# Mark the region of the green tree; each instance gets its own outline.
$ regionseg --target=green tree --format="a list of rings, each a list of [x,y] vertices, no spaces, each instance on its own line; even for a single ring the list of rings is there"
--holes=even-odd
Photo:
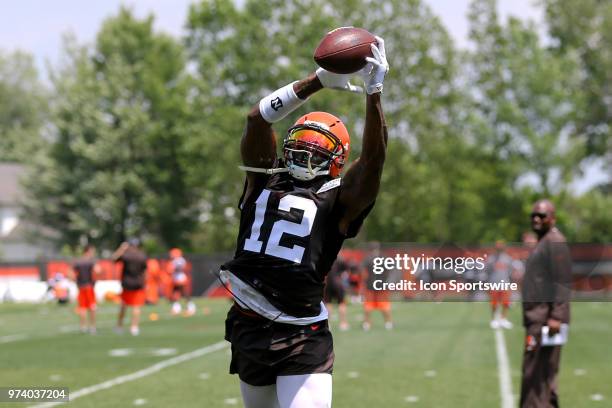
[[[558,217],[560,223],[565,229],[568,239],[572,242],[605,243],[612,243],[612,213],[609,208],[612,208],[612,196],[598,189],[596,189],[586,193],[579,197],[568,197]]]
[[[140,20],[134,18],[130,10],[122,8],[117,16],[106,20],[98,34],[94,50],[78,46],[74,40],[66,40],[65,64],[52,75],[55,92],[52,121],[55,128],[55,141],[50,147],[47,157],[39,160],[28,183],[31,199],[27,207],[30,215],[59,232],[60,241],[74,246],[86,238],[110,249],[130,235],[141,235],[155,248],[187,244],[194,216],[195,199],[187,183],[186,167],[190,164],[185,142],[189,129],[185,124],[190,112],[188,101],[189,81],[185,71],[185,59],[182,46],[168,35],[153,33],[153,16]]]
[[[582,87],[586,93],[587,103],[580,117],[579,125],[582,132],[588,134],[588,153],[593,154],[602,154],[610,151],[612,135],[612,86],[612,25],[612,1],[586,0],[578,2],[570,0],[544,0],[544,6],[550,35],[556,40],[553,44],[555,50],[561,54],[569,54],[578,53],[583,71],[582,80]]]
[[[31,55],[20,51],[6,53],[0,51],[0,161],[25,162],[45,144],[41,134],[48,110],[47,101],[47,93],[40,81]]]
[[[474,107],[475,136],[485,150],[497,153],[498,159],[516,163],[515,176],[536,176],[536,190],[545,195],[564,191],[578,170],[580,162],[585,156],[585,138],[578,125],[580,114],[584,109],[584,97],[580,85],[580,74],[577,54],[558,54],[541,45],[534,25],[511,17],[505,27],[500,24],[496,16],[496,0],[477,0],[472,3],[470,12],[471,38],[475,45],[475,51],[468,56]]]
[[[272,89],[301,77],[315,68],[311,55],[319,40],[328,30],[345,25],[363,26],[384,37],[388,48],[391,67],[385,90],[385,107],[391,140],[381,193],[374,211],[366,223],[362,239],[426,241],[457,238],[466,240],[480,236],[470,215],[475,200],[484,208],[478,193],[479,183],[470,180],[482,173],[472,163],[474,149],[461,135],[461,92],[455,84],[457,67],[453,45],[448,34],[438,19],[425,4],[418,0],[405,1],[393,0],[380,7],[364,0],[344,2],[274,1],[263,8],[261,2],[247,1],[240,7],[225,1],[203,1],[191,7],[188,20],[187,46],[193,61],[197,63],[202,97],[211,102],[210,115],[217,109],[225,113],[232,105],[231,115],[217,114],[216,124],[220,124],[224,116],[241,127],[250,106]],[[353,158],[359,154],[360,134],[363,123],[363,97],[326,90],[312,99],[306,106],[275,127],[280,130],[288,127],[293,119],[308,110],[322,109],[338,114],[347,124],[353,139]],[[208,222],[224,224],[235,230],[237,214],[227,208],[211,213]],[[236,125],[236,131],[221,144],[233,152],[219,155],[237,160],[239,129]],[[229,188],[220,191],[216,188],[214,201],[235,204],[238,193]],[[228,174],[220,168],[227,164],[215,161],[199,170],[211,174]],[[241,185],[242,175],[227,179],[227,185]],[[228,223],[225,217],[233,213],[234,221]],[[456,178],[458,172],[466,173]]]
[[[191,151],[197,151],[201,156],[189,170],[189,176],[200,196],[198,229],[193,235],[193,244],[200,250],[208,251],[229,250],[234,246],[239,214],[237,206],[244,182],[244,173],[238,169],[240,159],[238,146],[248,111],[267,92],[302,77],[316,68],[311,54],[323,34],[339,25],[325,8],[323,2],[291,1],[273,1],[265,4],[250,0],[239,6],[234,3],[221,0],[210,0],[193,4],[189,10],[185,43],[191,60],[197,68],[192,104],[193,111],[200,113],[192,117],[189,125],[194,136],[188,142]],[[287,129],[298,116],[310,110],[328,110],[341,116],[352,129],[355,125],[355,120],[363,110],[361,104],[355,109],[355,96],[326,90],[318,95],[303,108],[275,126],[281,137],[283,129]]]

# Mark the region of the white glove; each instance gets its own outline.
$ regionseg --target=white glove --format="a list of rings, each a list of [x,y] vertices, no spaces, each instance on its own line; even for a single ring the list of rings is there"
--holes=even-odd
[[[341,90],[358,93],[362,93],[364,88],[351,84],[349,81],[350,77],[355,74],[339,74],[333,73],[322,68],[318,68],[315,72],[320,81],[322,85],[326,88]]]
[[[369,63],[360,71],[360,75],[363,77],[366,91],[369,95],[378,92],[382,92],[383,88],[383,82],[386,74],[389,70],[389,66],[386,57],[384,41],[381,37],[375,36],[378,46],[372,43],[371,46],[373,57],[367,57],[366,60]]]

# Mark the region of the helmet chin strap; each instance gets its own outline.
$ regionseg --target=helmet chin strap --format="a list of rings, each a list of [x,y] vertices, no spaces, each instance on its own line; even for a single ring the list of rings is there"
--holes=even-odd
[[[238,167],[242,170],[251,172],[260,173],[271,175],[273,174],[289,172],[291,176],[297,179],[306,181],[311,180],[318,176],[327,175],[330,173],[329,169],[323,170],[313,169],[311,162],[312,152],[307,150],[287,149],[292,152],[308,154],[307,167],[304,167],[287,163],[285,163],[287,167],[283,168],[261,168],[239,165]]]
[[[268,168],[270,169],[263,168],[259,168],[247,166],[239,165],[239,169],[246,171],[258,173],[262,173],[271,175],[274,174],[287,172],[290,170],[287,168]]]

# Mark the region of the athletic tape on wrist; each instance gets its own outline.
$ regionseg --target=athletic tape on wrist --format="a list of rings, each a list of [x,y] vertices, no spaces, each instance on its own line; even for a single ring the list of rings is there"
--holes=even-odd
[[[298,108],[307,101],[298,97],[293,88],[295,81],[273,92],[269,95],[261,99],[259,103],[259,109],[262,116],[267,122],[272,123],[279,121]]]

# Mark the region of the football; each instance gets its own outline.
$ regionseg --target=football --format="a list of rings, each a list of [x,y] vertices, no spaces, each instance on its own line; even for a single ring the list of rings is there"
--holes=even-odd
[[[315,62],[321,67],[331,72],[339,74],[347,74],[356,72],[365,66],[366,62],[365,58],[372,56],[370,44],[375,43],[376,39],[374,35],[362,28],[348,27],[341,27],[331,31],[325,35],[315,50],[314,55]]]

